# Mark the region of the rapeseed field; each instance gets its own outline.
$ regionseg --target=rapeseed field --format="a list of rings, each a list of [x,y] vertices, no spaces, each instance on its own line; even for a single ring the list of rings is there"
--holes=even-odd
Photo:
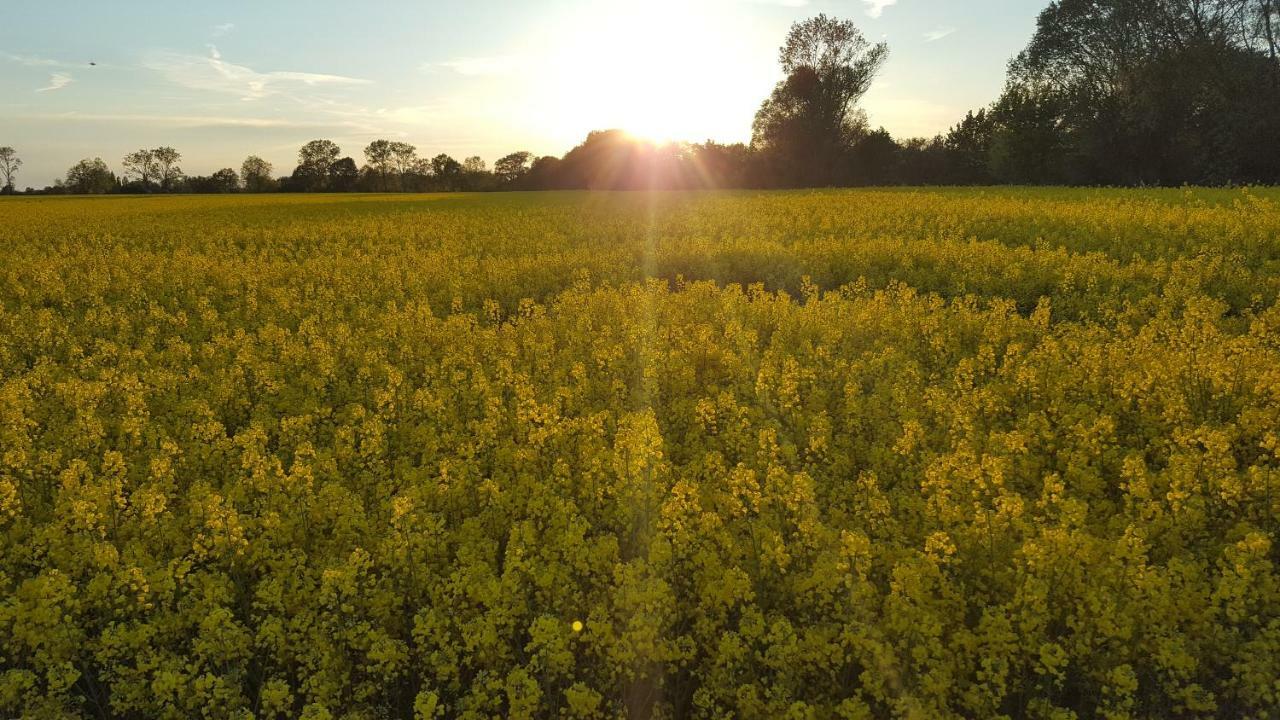
[[[1280,711],[1280,191],[967,189],[708,193],[272,196],[0,199],[0,717],[47,718],[913,718],[1275,718]]]

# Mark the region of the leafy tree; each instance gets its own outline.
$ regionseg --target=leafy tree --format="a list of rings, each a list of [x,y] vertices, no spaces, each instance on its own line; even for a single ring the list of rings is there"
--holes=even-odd
[[[272,164],[258,156],[251,155],[245,159],[241,166],[240,178],[244,188],[247,192],[265,192],[271,190],[274,184],[272,177]]]
[[[239,179],[235,170],[231,168],[224,168],[215,172],[211,177],[215,188],[215,192],[224,193],[230,193],[235,192],[240,189]]]
[[[431,158],[431,173],[437,189],[447,191],[456,191],[460,189],[463,169],[462,165],[448,155],[443,153]]]
[[[0,186],[0,192],[13,194],[15,186],[15,180],[18,170],[22,164],[22,160],[18,157],[14,148],[8,146],[4,146],[0,148],[0,175],[3,179],[3,183]]]
[[[1280,84],[1270,21],[1275,12],[1270,0],[1220,0],[1124,2],[1113,0],[1058,0],[1040,14],[1035,35],[1011,65],[1007,90],[995,108],[997,128],[993,138],[993,170],[1006,178],[1053,182],[1151,183],[1220,182],[1275,178],[1280,171],[1277,153],[1265,151],[1280,135]]]
[[[65,185],[68,191],[77,194],[100,194],[113,192],[117,187],[117,178],[101,158],[82,159],[69,169],[66,174]]]
[[[384,139],[379,139],[371,142],[364,150],[364,154],[369,167],[378,179],[378,189],[386,192],[389,188],[389,177],[392,167],[392,143]]]
[[[308,142],[299,149],[299,163],[294,173],[295,180],[300,183],[301,189],[309,191],[320,191],[326,189],[329,176],[330,168],[340,155],[340,148],[330,140],[324,139],[319,139]]]
[[[494,172],[500,182],[507,184],[512,184],[524,177],[529,171],[533,157],[532,153],[525,151],[518,151],[503,157],[495,162]]]
[[[463,160],[463,170],[468,173],[482,173],[487,172],[487,166],[484,160],[478,156],[471,156]]]
[[[334,192],[349,192],[354,190],[359,179],[359,173],[354,160],[349,157],[344,157],[337,160],[330,165],[328,173],[328,189]]]
[[[778,183],[790,185],[826,185],[839,182],[847,153],[857,138],[865,129],[865,121],[855,104],[868,89],[889,55],[887,45],[869,43],[852,22],[821,15],[793,25],[779,55],[780,65],[786,77],[762,105],[753,124],[752,146],[768,157]]]
[[[986,109],[980,109],[976,112],[969,112],[962,121],[950,129],[945,139],[945,145],[950,154],[952,171],[956,182],[965,183],[986,183],[991,181],[990,166],[992,142],[996,127],[993,114],[988,113]]]
[[[156,179],[162,190],[167,191],[171,190],[175,182],[183,176],[183,172],[177,164],[182,155],[175,149],[167,146],[162,146],[152,150]]]

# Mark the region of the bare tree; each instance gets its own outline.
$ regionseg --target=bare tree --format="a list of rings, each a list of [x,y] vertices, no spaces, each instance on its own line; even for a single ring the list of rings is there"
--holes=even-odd
[[[417,158],[416,153],[416,147],[410,144],[402,142],[391,142],[390,147],[396,173],[402,176],[411,171]]]
[[[0,148],[0,173],[3,177],[4,182],[0,186],[0,192],[5,192],[12,193],[14,190],[14,181],[18,170],[22,164],[22,160],[16,156],[16,152],[13,147],[5,146]]]
[[[148,186],[155,178],[160,173],[156,161],[154,151],[143,148],[128,154],[122,160],[126,178],[133,174],[144,187]]]

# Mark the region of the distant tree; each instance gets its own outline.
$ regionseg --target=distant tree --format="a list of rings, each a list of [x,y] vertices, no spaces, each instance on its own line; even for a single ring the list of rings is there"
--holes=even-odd
[[[902,149],[886,129],[881,128],[867,133],[856,141],[850,154],[850,166],[848,176],[851,183],[855,185],[871,186],[891,184],[897,182],[900,159]]]
[[[949,154],[952,176],[955,182],[967,184],[991,182],[992,178],[990,171],[991,147],[994,134],[996,128],[993,116],[984,109],[979,109],[976,113],[971,111],[955,126],[950,129],[945,139],[945,145]]]
[[[393,152],[391,140],[379,139],[371,142],[364,150],[365,157],[373,176],[377,178],[377,189],[386,192],[389,188],[389,179],[392,169]]]
[[[22,166],[22,161],[16,154],[14,148],[8,146],[0,147],[0,177],[3,177],[3,182],[0,186],[0,192],[7,194],[13,194],[15,187],[15,180],[18,170]]]
[[[543,190],[559,188],[563,185],[559,175],[563,161],[555,156],[542,156],[533,161],[527,174],[522,180],[522,186],[531,189]]]
[[[723,144],[707,141],[706,143],[693,145],[690,149],[689,161],[692,165],[692,176],[695,187],[716,188],[734,188],[745,187],[751,183],[751,153],[749,148],[742,143],[730,144]]]
[[[456,191],[460,189],[463,169],[462,165],[450,156],[442,153],[431,159],[431,173],[434,184],[438,190],[447,191]]]
[[[495,162],[494,172],[500,182],[507,184],[515,183],[529,172],[530,167],[533,157],[532,153],[524,150],[507,155]]]
[[[176,149],[166,146],[161,146],[151,151],[154,160],[156,172],[156,179],[162,190],[167,191],[171,190],[175,182],[184,175],[177,163],[181,158],[181,154]]]
[[[478,156],[471,156],[464,159],[463,164],[464,171],[468,173],[482,173],[487,172],[487,166],[484,160]]]
[[[311,191],[320,191],[326,188],[329,177],[329,171],[332,164],[340,157],[340,148],[330,140],[324,139],[310,141],[299,149],[299,163],[293,175],[295,181],[301,184],[301,189]]]
[[[94,158],[81,160],[69,169],[66,175],[65,187],[68,192],[79,194],[99,194],[113,192],[117,186],[117,178],[101,158]]]
[[[134,177],[141,185],[144,191],[148,190],[159,174],[160,170],[156,159],[154,150],[143,148],[125,155],[122,161],[125,177]]]
[[[753,126],[752,147],[769,156],[782,184],[825,185],[839,181],[847,152],[865,127],[863,116],[856,109],[856,103],[869,88],[888,55],[887,45],[869,43],[852,22],[821,15],[793,25],[778,56],[786,79],[779,83],[757,113]]]
[[[334,192],[349,192],[355,189],[359,178],[359,173],[355,161],[349,157],[344,157],[335,161],[329,166],[328,175],[328,188]]]
[[[273,167],[269,162],[257,156],[250,156],[245,159],[241,166],[240,176],[244,189],[248,192],[265,192],[271,190],[274,183],[272,176]]]
[[[412,171],[414,165],[417,160],[416,149],[413,145],[403,142],[391,142],[390,146],[392,165],[397,176],[402,176]]]
[[[239,178],[235,170],[231,168],[223,168],[212,174],[211,178],[216,192],[223,193],[232,193],[238,191],[240,187]]]

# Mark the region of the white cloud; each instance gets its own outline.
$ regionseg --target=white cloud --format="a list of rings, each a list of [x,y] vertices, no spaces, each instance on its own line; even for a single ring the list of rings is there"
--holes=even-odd
[[[957,29],[953,27],[941,27],[923,34],[926,42],[935,42],[947,37],[955,33]]]
[[[312,87],[327,85],[357,85],[368,84],[368,80],[329,74],[288,71],[260,72],[248,67],[225,61],[215,46],[209,45],[209,56],[202,56],[172,52],[154,52],[144,61],[144,66],[159,73],[172,82],[191,89],[237,95],[245,100],[255,100],[271,96],[299,86]]]
[[[869,17],[876,18],[881,17],[885,9],[896,4],[898,0],[861,0],[867,7],[866,12]]]
[[[430,72],[441,69],[451,71],[464,76],[474,77],[479,76],[491,76],[511,74],[519,68],[521,59],[516,56],[507,55],[503,56],[477,57],[464,57],[442,62],[423,64],[423,71]]]
[[[212,27],[211,34],[215,37],[220,37],[229,33],[235,29],[235,24],[229,22],[227,23],[219,24]]]
[[[36,92],[47,92],[60,90],[70,84],[74,81],[73,77],[66,73],[56,72],[51,74],[47,86],[37,89]]]

